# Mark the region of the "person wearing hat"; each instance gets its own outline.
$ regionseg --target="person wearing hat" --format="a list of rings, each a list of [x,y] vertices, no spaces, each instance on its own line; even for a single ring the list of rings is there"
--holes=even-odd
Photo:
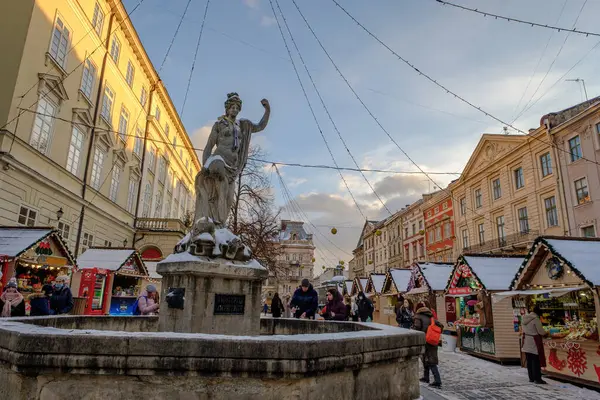
[[[70,313],[74,306],[74,302],[71,290],[68,286],[69,277],[65,275],[60,275],[55,279],[53,287],[54,291],[50,299],[50,306],[54,314],[66,314]]]
[[[305,278],[302,280],[300,288],[296,289],[290,303],[292,308],[292,312],[295,318],[306,318],[313,319],[318,308],[318,294],[313,287],[309,280]]]
[[[17,283],[15,278],[11,278],[7,284],[4,292],[0,297],[0,301],[1,317],[12,317],[25,316],[25,303],[22,294],[18,291],[17,287]]]
[[[52,285],[42,285],[38,283],[33,286],[35,292],[28,297],[30,304],[30,316],[41,316],[52,315],[53,311],[50,307],[50,298],[52,294],[53,290]]]
[[[153,284],[148,284],[143,292],[139,295],[137,302],[137,310],[134,310],[134,314],[139,315],[152,315],[156,313],[159,309],[158,297],[157,288]]]

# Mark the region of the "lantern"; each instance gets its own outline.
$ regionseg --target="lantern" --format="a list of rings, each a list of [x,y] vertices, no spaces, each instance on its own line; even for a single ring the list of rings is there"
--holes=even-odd
[[[337,234],[337,230],[335,227],[331,229],[331,232],[333,235]]]

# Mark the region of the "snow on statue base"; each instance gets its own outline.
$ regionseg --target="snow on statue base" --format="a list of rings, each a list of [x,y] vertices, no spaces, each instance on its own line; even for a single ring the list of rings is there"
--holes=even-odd
[[[239,261],[218,257],[197,256],[187,251],[183,251],[169,256],[157,265],[157,271],[162,277],[162,292],[160,297],[159,330],[165,332],[223,334],[234,335],[260,335],[261,292],[263,280],[268,277],[268,271],[255,260]],[[174,303],[170,297],[182,294],[183,298]]]

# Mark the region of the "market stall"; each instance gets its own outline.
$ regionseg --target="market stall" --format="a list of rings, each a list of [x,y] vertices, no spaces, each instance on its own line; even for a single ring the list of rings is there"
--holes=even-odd
[[[133,315],[133,305],[143,289],[143,283],[149,279],[147,270],[138,252],[134,249],[104,248],[90,248],[77,259],[80,270],[78,274],[74,275],[73,287],[78,284],[76,288],[80,296],[88,298],[85,314],[90,315]]]
[[[368,278],[362,277],[355,277],[353,281],[350,295],[353,297],[357,295],[360,291],[364,292],[368,281]]]
[[[540,319],[549,336],[544,339],[547,373],[563,379],[579,382],[600,387],[600,347],[598,332],[597,310],[600,309],[598,288],[600,284],[600,240],[596,239],[557,237],[539,237],[532,245],[523,265],[516,275],[511,285],[511,291],[497,294],[499,298],[509,297],[514,305],[515,313],[519,317],[537,305],[541,308],[542,314]]]
[[[353,282],[353,280],[346,280],[344,281],[343,294],[345,296],[351,296],[352,292]]]
[[[388,323],[388,319],[387,315],[382,312],[382,300],[381,296],[386,276],[386,274],[375,273],[371,273],[368,279],[367,284],[365,288],[365,292],[370,298],[373,303],[374,308],[373,317],[373,321],[379,323]]]
[[[439,320],[442,324],[446,324],[446,307],[444,301],[444,293],[449,276],[453,269],[453,265],[447,263],[425,262],[414,262],[411,268],[411,276],[404,297],[410,301],[414,306],[419,302],[427,301],[437,314]]]
[[[382,323],[394,326],[397,326],[395,310],[398,294],[402,294],[405,293],[411,277],[411,269],[391,269],[386,273],[386,277],[383,285],[380,308],[383,312],[381,316]]]
[[[491,297],[493,293],[506,291],[515,275],[523,263],[524,258],[520,256],[497,256],[478,254],[459,256],[450,275],[446,288],[446,295],[450,304],[454,301],[455,317],[450,312],[446,314],[447,322],[455,325],[457,330],[460,349],[464,352],[502,362],[520,360],[520,350],[518,336],[518,329],[515,329],[512,304],[509,298],[492,304]]]
[[[21,227],[0,227],[0,259],[2,270],[2,287],[12,277],[17,278],[18,290],[26,297],[33,292],[33,284],[52,284],[57,276],[70,274],[76,263],[65,242],[57,231],[52,228],[40,227],[25,228]],[[25,308],[29,310],[28,301]]]

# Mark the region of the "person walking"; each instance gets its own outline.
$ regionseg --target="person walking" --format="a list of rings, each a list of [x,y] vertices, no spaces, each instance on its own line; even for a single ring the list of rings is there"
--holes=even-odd
[[[0,301],[1,317],[14,317],[25,316],[25,302],[22,294],[18,291],[16,279],[11,278],[5,287],[4,291],[0,297]]]
[[[314,289],[309,280],[305,278],[302,280],[300,288],[296,289],[290,303],[292,308],[292,312],[295,318],[306,318],[313,319],[318,308],[318,294]]]
[[[266,304],[266,300],[263,306],[263,312],[265,316],[267,315],[269,307],[267,303]]]
[[[50,299],[50,306],[53,311],[53,314],[67,314],[73,309],[74,303],[73,297],[70,289],[68,286],[69,277],[65,275],[61,275],[56,278],[54,282],[54,290]]]
[[[326,311],[322,315],[325,320],[329,320],[344,321],[347,319],[346,306],[343,301],[341,296],[337,289],[332,289],[327,290],[327,302],[325,307]]]
[[[410,329],[412,327],[413,323],[414,314],[411,308],[409,300],[405,299],[400,295],[398,299],[400,306],[396,310],[396,319],[398,326],[406,329]]]
[[[372,302],[362,291],[357,294],[357,301],[358,315],[361,322],[373,322],[373,317],[374,307]]]
[[[271,306],[271,310],[273,318],[280,318],[284,310],[284,306],[283,303],[280,298],[278,293],[276,292],[273,297],[272,299]]]
[[[421,382],[428,383],[430,382],[430,371],[433,375],[435,381],[429,385],[432,387],[441,388],[442,384],[438,366],[439,362],[438,357],[438,346],[427,343],[425,343],[425,352],[422,356],[422,361],[424,369],[424,376],[420,380]],[[417,304],[416,312],[414,316],[414,329],[425,333],[426,335],[429,327],[435,320],[431,311],[423,302]]]
[[[546,366],[546,361],[542,337],[547,336],[539,317],[541,313],[539,306],[535,306],[532,311],[524,316],[522,325],[523,327],[522,351],[526,354],[527,369],[530,383],[543,384],[547,384],[542,378],[541,368]]]

